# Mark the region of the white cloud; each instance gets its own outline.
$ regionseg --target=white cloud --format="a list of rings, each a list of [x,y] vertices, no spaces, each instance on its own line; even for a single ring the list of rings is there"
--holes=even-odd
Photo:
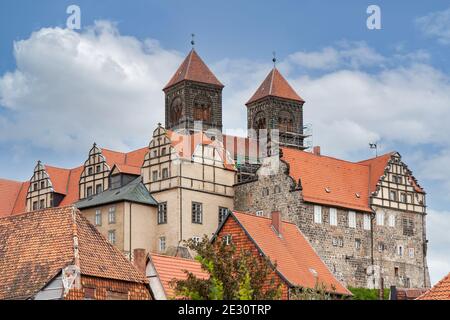
[[[164,119],[164,98],[161,90],[181,61],[180,54],[161,48],[157,41],[153,40],[140,41],[134,38],[121,35],[112,23],[102,21],[82,33],[58,28],[44,28],[32,34],[28,39],[16,42],[13,49],[18,69],[0,77],[0,103],[13,115],[8,117],[0,115],[0,141],[29,141],[32,145],[67,152],[75,149],[85,151],[94,140],[105,146],[122,149],[126,146],[141,146],[146,144],[156,123]]]
[[[416,19],[416,23],[425,35],[429,37],[435,38],[441,43],[446,45],[450,44],[450,8],[442,11],[434,12],[422,17]]]
[[[430,275],[432,284],[434,284],[450,272],[450,256],[449,252],[450,244],[450,239],[448,232],[450,229],[450,212],[444,211],[429,210],[427,217],[427,235],[429,242],[428,262],[430,269]]]

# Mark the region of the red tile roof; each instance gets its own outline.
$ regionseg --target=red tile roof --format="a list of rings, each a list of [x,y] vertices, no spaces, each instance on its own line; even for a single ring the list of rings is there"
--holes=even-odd
[[[197,82],[216,85],[222,87],[224,85],[220,82],[203,61],[193,48],[181,65],[173,76],[169,82],[165,87],[164,90],[184,80],[196,81]]]
[[[138,176],[141,175],[141,167],[132,166],[123,164],[116,164],[115,166],[118,170],[121,173],[134,175]]]
[[[417,298],[417,300],[450,300],[450,273],[446,276],[434,286],[429,290]]]
[[[123,255],[119,250],[112,245],[74,207],[67,207],[50,209],[11,216],[0,219],[0,281],[0,299],[26,299],[33,296],[66,267],[75,263],[74,248],[74,236],[78,236],[79,252],[79,266],[82,275],[133,282],[146,283],[145,279]]]
[[[312,153],[286,148],[282,148],[283,154],[283,158],[290,166],[290,176],[296,181],[301,180],[303,191],[303,196],[305,201],[327,205],[332,205],[361,211],[372,212],[369,206],[369,167],[364,165],[341,160],[325,156],[318,156]]]
[[[333,291],[338,294],[351,295],[351,293],[335,278],[327,267],[323,262],[295,224],[283,221],[281,222],[282,228],[282,235],[280,238],[273,228],[271,219],[250,214],[238,212],[234,212],[227,219],[234,217],[246,232],[251,239],[264,255],[269,258],[272,262],[277,264],[277,272],[293,286],[298,287],[314,288],[317,282],[326,286],[327,291]]]
[[[3,214],[12,212],[16,200],[20,192],[23,183],[15,181],[10,180],[0,179],[0,218]]]
[[[176,298],[175,294],[174,289],[170,284],[173,279],[182,280],[187,278],[185,270],[192,273],[199,279],[209,279],[209,274],[203,270],[200,263],[195,260],[163,255],[155,254],[150,254],[149,256],[151,262],[155,268],[158,275],[158,277],[162,284],[167,298]]]
[[[277,68],[273,68],[266,78],[248,102],[246,103],[247,105],[251,103],[266,97],[271,96],[297,101],[303,103],[305,102],[295,91],[281,74]]]
[[[394,152],[391,152],[384,155],[370,159],[359,162],[357,163],[368,166],[370,168],[369,185],[370,189],[370,193],[375,192],[377,188],[377,185],[380,179],[380,177],[384,175],[390,159]]]

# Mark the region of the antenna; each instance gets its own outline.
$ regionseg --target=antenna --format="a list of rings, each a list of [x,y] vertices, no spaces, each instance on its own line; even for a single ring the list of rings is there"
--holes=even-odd
[[[375,149],[376,157],[378,157],[378,143],[369,143],[369,148],[371,149]]]

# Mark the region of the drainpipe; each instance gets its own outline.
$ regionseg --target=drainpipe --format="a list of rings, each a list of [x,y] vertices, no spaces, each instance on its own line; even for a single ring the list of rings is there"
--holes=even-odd
[[[132,204],[130,201],[129,206],[129,225],[130,223],[129,230],[129,249],[130,261],[132,261],[132,216],[131,218],[132,212]]]

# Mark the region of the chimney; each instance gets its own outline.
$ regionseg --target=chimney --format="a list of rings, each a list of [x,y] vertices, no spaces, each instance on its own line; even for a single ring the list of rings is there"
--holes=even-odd
[[[321,150],[320,146],[314,146],[313,150],[313,154],[319,156],[321,155]]]
[[[138,248],[133,250],[133,263],[137,270],[143,274],[144,276],[146,273],[146,250],[144,249]]]
[[[281,214],[279,211],[275,211],[273,212],[272,213],[272,225],[277,233],[280,235],[282,234],[282,227]]]

